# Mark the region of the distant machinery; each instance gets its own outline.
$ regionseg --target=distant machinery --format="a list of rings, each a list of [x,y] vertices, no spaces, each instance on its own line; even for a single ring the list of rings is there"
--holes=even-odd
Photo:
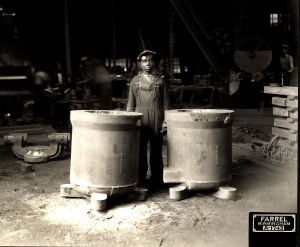
[[[7,36],[11,36],[12,35],[16,38],[18,34],[17,29],[15,23],[15,13],[9,13],[5,10],[4,6],[0,4],[0,24],[1,34],[0,36],[3,36],[3,34]]]
[[[224,89],[229,95],[233,95],[239,88],[241,80],[245,80],[247,74],[251,74],[251,81],[257,82],[262,80],[264,75],[264,71],[270,64],[272,60],[272,52],[266,42],[259,38],[251,38],[243,40],[235,50],[229,32],[223,28],[218,28],[209,33],[193,9],[188,0],[170,0],[171,4],[189,31],[205,57],[212,68],[223,85]],[[233,65],[230,61],[224,61],[224,57],[235,60]],[[233,59],[231,55],[231,54],[233,51]]]
[[[0,4],[0,126],[6,124],[5,115],[9,115],[13,119],[22,118],[24,101],[32,98],[33,94],[32,90],[33,88],[33,83],[31,71],[30,50],[18,35],[17,28],[15,24],[15,13],[9,13],[5,10],[4,6]]]
[[[236,65],[242,72],[236,72],[230,71],[230,76],[231,80],[229,80],[230,84],[229,85],[229,94],[231,95],[238,90],[239,80],[245,77],[242,73],[250,73],[251,75],[252,81],[261,81],[263,78],[263,72],[270,64],[272,60],[272,52],[266,42],[261,39],[257,38],[249,38],[242,42],[234,53],[234,61]]]

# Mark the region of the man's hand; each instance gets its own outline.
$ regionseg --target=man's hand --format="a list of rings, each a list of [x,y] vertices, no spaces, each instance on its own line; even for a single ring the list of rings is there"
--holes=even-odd
[[[162,125],[162,131],[161,129],[160,133],[166,133],[167,131],[167,123],[164,121]]]

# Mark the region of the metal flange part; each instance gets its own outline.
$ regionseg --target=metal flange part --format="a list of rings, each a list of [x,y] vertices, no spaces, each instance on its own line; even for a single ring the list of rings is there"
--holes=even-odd
[[[29,146],[24,148],[28,151],[27,152],[24,156],[24,161],[30,163],[40,163],[49,161],[50,158],[48,153],[52,151],[48,149],[52,148],[49,146]]]
[[[27,142],[28,136],[26,133],[10,133],[9,135],[4,137],[4,141],[5,145],[12,145],[12,149],[15,156],[21,159],[24,159],[25,162],[32,163],[39,163],[46,162],[57,157],[62,153],[63,149],[63,145],[68,145],[70,141],[70,133],[53,133],[48,136],[48,138],[50,145],[41,146],[37,145],[33,146],[25,146]]]

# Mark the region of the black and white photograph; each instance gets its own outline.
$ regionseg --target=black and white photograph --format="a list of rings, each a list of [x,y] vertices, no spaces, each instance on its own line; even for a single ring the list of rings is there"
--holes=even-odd
[[[298,162],[299,4],[297,0],[0,0],[0,246],[72,246],[137,247],[294,247],[299,245]]]

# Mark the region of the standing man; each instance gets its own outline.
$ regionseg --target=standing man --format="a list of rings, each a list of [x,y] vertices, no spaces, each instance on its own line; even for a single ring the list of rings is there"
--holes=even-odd
[[[163,166],[162,151],[163,137],[161,132],[164,126],[164,110],[169,109],[168,85],[161,75],[158,74],[157,69],[157,56],[156,52],[146,50],[139,54],[137,58],[139,70],[138,74],[133,78],[130,84],[127,111],[143,113],[140,135],[139,169],[139,183],[141,186],[145,185],[148,167],[147,156],[147,145],[150,140],[150,162],[151,174],[149,186],[149,189],[156,189],[163,185]]]
[[[99,61],[94,61],[94,67],[92,75],[91,86],[91,97],[100,98],[101,102],[101,106],[97,106],[96,102],[95,105],[96,109],[107,110],[111,110],[112,108],[112,98],[113,94],[112,85],[112,81],[109,73],[104,66],[103,62],[98,60]]]
[[[280,63],[281,82],[281,86],[286,85],[284,86],[289,86],[290,82],[291,74],[294,68],[292,56],[288,54],[289,48],[290,47],[284,44],[280,46],[282,49],[279,63]]]

